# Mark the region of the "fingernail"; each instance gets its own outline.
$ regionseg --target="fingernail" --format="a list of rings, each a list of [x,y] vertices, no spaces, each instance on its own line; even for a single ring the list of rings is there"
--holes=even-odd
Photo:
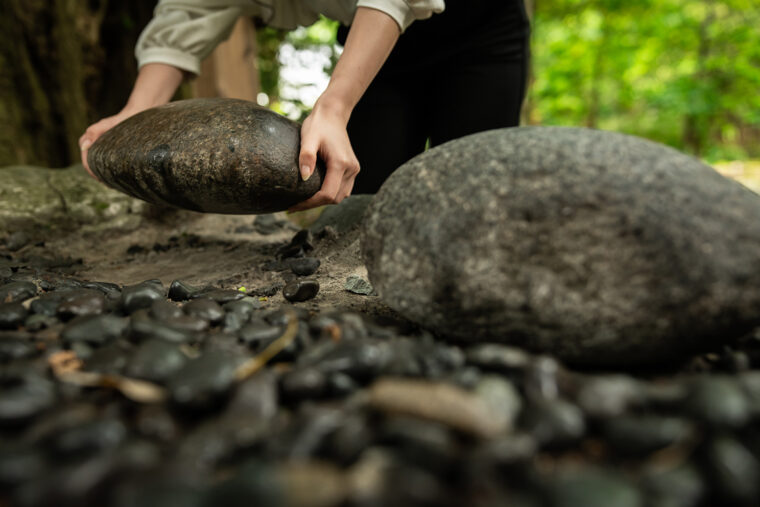
[[[300,169],[301,175],[303,181],[307,181],[310,178],[311,174],[309,166],[306,165],[302,165]]]
[[[83,151],[87,150],[92,144],[92,141],[88,140],[90,139],[86,139],[81,143],[80,148],[80,150]]]

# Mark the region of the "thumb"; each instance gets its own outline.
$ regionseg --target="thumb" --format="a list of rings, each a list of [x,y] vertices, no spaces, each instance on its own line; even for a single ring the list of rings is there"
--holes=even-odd
[[[314,171],[316,163],[319,145],[315,138],[311,137],[305,137],[302,141],[299,159],[299,168],[301,177],[304,181],[308,180]]]

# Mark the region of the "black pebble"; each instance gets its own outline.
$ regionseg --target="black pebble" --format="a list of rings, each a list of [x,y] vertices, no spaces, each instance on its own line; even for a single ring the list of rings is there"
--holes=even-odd
[[[27,423],[33,418],[53,405],[56,398],[55,387],[50,381],[30,372],[3,378],[0,384],[0,426],[15,426]]]
[[[144,342],[139,346],[130,359],[126,370],[127,376],[143,379],[154,382],[163,382],[182,367],[187,362],[187,358],[177,346],[164,340],[152,339]]]
[[[185,301],[191,299],[193,295],[201,291],[201,289],[190,285],[180,280],[176,280],[171,283],[168,294],[169,299],[173,301]]]
[[[109,314],[78,317],[67,324],[60,335],[64,341],[69,343],[76,342],[84,342],[95,345],[101,345],[111,341],[121,336],[124,332],[128,325],[128,320]]]
[[[20,303],[14,303],[0,303],[0,329],[17,329],[24,321],[28,314],[28,310]]]
[[[299,280],[288,283],[283,289],[283,295],[285,299],[291,302],[301,302],[309,300],[313,298],[318,294],[320,286],[318,282],[314,280]]]
[[[213,323],[217,323],[221,321],[225,314],[225,312],[219,304],[212,299],[202,298],[194,299],[184,305],[183,310],[186,314],[200,318]]]
[[[203,355],[189,361],[170,377],[168,384],[172,400],[178,407],[194,410],[207,410],[217,408],[223,404],[233,385],[235,376],[235,362],[228,354],[217,351],[208,351]]]
[[[63,296],[59,293],[51,292],[53,293],[47,293],[32,301],[30,307],[31,311],[35,314],[53,317],[57,315],[57,309]]]
[[[5,302],[21,302],[36,295],[37,291],[37,286],[33,283],[25,281],[16,281],[0,286],[0,303]]]
[[[118,299],[121,294],[121,288],[116,284],[108,282],[83,282],[82,287],[84,288],[97,290],[103,293],[107,298],[112,299]]]
[[[142,308],[149,308],[155,300],[163,299],[163,289],[159,286],[150,282],[144,282],[137,285],[125,287],[122,292],[121,303],[126,313],[130,314]]]
[[[273,326],[261,320],[256,320],[242,327],[238,334],[239,340],[255,350],[259,349],[278,337],[283,333],[279,326]]]
[[[106,303],[104,295],[99,291],[92,289],[78,289],[69,292],[59,304],[56,311],[60,319],[67,320],[78,316],[95,315],[102,313],[105,309]]]
[[[81,456],[114,448],[120,444],[126,439],[128,432],[123,422],[114,418],[105,418],[84,423],[68,429],[58,435],[53,443],[53,448],[59,456]]]
[[[234,301],[236,301],[246,297],[245,293],[232,289],[212,289],[206,290],[192,296],[192,298],[201,297],[210,299],[221,305]]]
[[[283,397],[289,400],[294,401],[311,398],[319,398],[326,394],[328,386],[326,375],[322,372],[315,368],[306,367],[290,371],[283,375],[280,384]]]
[[[304,257],[300,258],[292,259],[289,262],[290,268],[295,275],[302,276],[308,276],[316,272],[320,265],[320,261],[318,258],[310,257]]]
[[[164,321],[181,316],[183,312],[182,308],[164,299],[160,299],[153,302],[150,308],[150,315],[160,321]]]
[[[37,352],[32,336],[26,332],[6,331],[0,331],[0,362],[4,362],[13,360],[26,358],[34,356]]]

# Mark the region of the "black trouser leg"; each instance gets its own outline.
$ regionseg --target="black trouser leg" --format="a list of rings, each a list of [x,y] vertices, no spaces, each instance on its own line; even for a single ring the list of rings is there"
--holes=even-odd
[[[427,138],[434,145],[480,131],[519,125],[520,110],[525,92],[529,28],[522,0],[447,0],[447,11],[428,20],[415,22],[402,36],[387,61],[354,110],[348,126],[348,134],[361,167],[352,193],[375,193],[390,174],[406,161],[423,151]],[[344,43],[347,29],[339,30],[339,40]]]

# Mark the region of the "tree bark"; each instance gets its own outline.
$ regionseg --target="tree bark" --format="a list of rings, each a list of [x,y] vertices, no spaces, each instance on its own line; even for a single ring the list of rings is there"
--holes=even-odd
[[[61,167],[79,160],[78,138],[92,121],[114,113],[125,103],[136,74],[133,48],[140,31],[150,19],[155,0],[135,0],[128,2],[111,2],[107,0],[3,0],[0,4],[0,27],[4,35],[0,40],[0,120],[4,127],[0,132],[0,166],[19,163]]]

